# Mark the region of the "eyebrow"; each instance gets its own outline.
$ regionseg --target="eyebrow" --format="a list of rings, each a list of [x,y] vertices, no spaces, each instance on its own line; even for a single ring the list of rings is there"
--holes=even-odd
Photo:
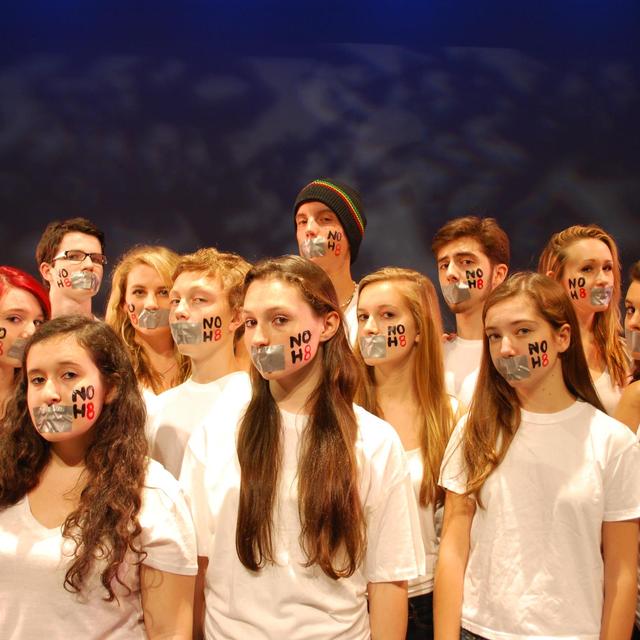
[[[446,254],[438,259],[438,262],[441,262],[451,257],[454,258],[469,257],[478,259],[478,255],[476,253],[468,251],[464,251],[462,252],[457,252],[449,256],[449,254]]]
[[[292,313],[291,309],[286,308],[281,306],[275,306],[262,310],[262,313],[266,314],[283,313],[291,314]],[[242,307],[241,310],[242,313],[253,313],[255,316],[255,312],[251,311],[252,310],[245,308],[247,307]]]
[[[4,314],[20,312],[23,313],[28,313],[29,310],[27,308],[17,307],[12,307],[14,308],[7,309],[2,313],[6,313]],[[42,313],[35,317],[44,317]]]
[[[507,324],[511,327],[521,324],[536,324],[539,322],[534,319],[518,319]],[[495,330],[496,327],[489,325],[485,325],[485,332],[489,330]]]
[[[324,213],[330,213],[337,217],[334,211],[328,207],[324,208],[317,211],[312,215],[318,216],[317,215]],[[305,212],[302,212],[298,211],[295,217],[302,216],[308,216],[309,214]]]

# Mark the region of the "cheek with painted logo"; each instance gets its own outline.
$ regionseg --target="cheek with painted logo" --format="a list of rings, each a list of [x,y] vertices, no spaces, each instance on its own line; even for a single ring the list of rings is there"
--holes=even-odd
[[[6,330],[4,327],[0,327],[0,356],[6,355],[4,353],[4,341],[6,337]]]
[[[307,362],[312,358],[311,343],[311,332],[308,330],[304,330],[303,332],[299,332],[296,336],[290,336],[289,339],[290,354],[291,364],[294,365],[298,362]]]
[[[138,326],[138,314],[137,314],[135,305],[131,303],[130,302],[127,306],[128,313],[130,321],[133,326]]]
[[[405,326],[402,324],[398,324],[396,325],[391,325],[387,327],[387,346],[390,348],[395,347],[402,348],[406,347],[407,343]]]
[[[340,256],[342,252],[342,246],[343,232],[336,230],[329,230],[327,237],[327,250],[332,253],[336,256]]]
[[[35,427],[40,434],[69,433],[75,431],[84,432],[96,422],[102,406],[95,406],[95,387],[91,385],[85,385],[73,390],[71,396],[71,404],[63,404],[43,405],[34,408],[32,415]]]
[[[528,348],[531,364],[531,368],[534,369],[541,367],[547,367],[549,363],[549,357],[547,352],[548,348],[548,344],[546,340],[543,340],[539,342],[528,343]]]
[[[218,316],[213,316],[208,318],[203,318],[203,342],[207,342],[211,341],[216,342],[222,339],[222,319]]]
[[[469,289],[475,289],[482,290],[485,286],[484,274],[482,269],[478,267],[477,269],[471,270],[466,270],[465,275],[467,283]]]
[[[586,285],[586,281],[584,277],[579,277],[575,278],[568,278],[568,284],[570,299],[575,300],[586,299],[587,295]]]

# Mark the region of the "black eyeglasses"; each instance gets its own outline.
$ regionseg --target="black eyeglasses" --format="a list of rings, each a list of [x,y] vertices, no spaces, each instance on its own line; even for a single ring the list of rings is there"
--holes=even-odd
[[[53,258],[53,261],[60,259],[65,259],[73,263],[80,263],[84,261],[86,257],[89,257],[94,264],[107,265],[107,259],[105,255],[100,253],[89,253],[79,250],[66,250]]]

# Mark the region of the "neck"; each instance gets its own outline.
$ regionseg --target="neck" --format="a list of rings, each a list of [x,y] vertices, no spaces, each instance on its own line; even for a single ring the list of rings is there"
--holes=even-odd
[[[412,403],[415,401],[414,376],[413,377],[415,355],[413,352],[410,357],[398,364],[394,363],[382,364],[375,366],[374,371],[374,376],[376,391],[376,396],[379,402],[387,401],[391,401],[395,403]]]
[[[484,329],[482,319],[482,307],[480,306],[465,312],[456,314],[456,331],[458,336],[464,339],[471,340],[482,340]]]
[[[152,362],[154,358],[160,357],[165,358],[174,357],[174,344],[169,329],[165,331],[159,331],[152,334],[143,334],[137,331],[134,338],[136,343],[140,344]]]
[[[576,313],[577,318],[581,333],[581,336],[584,336],[592,334],[594,325],[595,317],[595,313],[593,312],[580,310],[574,306]]]
[[[73,467],[84,468],[86,452],[93,438],[93,428],[83,434],[71,439],[51,443],[52,459],[52,463],[58,466]]]
[[[89,296],[81,300],[76,300],[63,295],[59,295],[53,287],[50,291],[51,313],[51,318],[66,315],[79,315],[92,318],[92,297]]]
[[[233,350],[233,340],[231,339],[224,345],[220,345],[220,349],[204,358],[191,357],[192,371],[191,379],[195,382],[200,384],[204,384],[212,382],[229,374],[240,370],[239,364],[236,360]]]
[[[532,389],[520,388],[516,389],[516,393],[520,402],[521,407],[525,410],[537,413],[554,413],[567,408],[575,402],[575,398],[569,391],[564,382],[562,371],[561,362],[558,358],[555,363],[552,371],[549,371],[543,382]]]
[[[331,280],[336,290],[338,297],[339,303],[341,307],[346,307],[351,300],[354,294],[356,285],[352,278],[349,266],[347,264],[345,267],[334,273],[329,274]]]
[[[312,393],[314,392],[320,380],[322,372],[322,353],[319,351],[311,362],[301,369],[280,380],[271,380],[269,385],[272,396],[280,409],[293,413],[298,413],[306,410],[307,402]]]

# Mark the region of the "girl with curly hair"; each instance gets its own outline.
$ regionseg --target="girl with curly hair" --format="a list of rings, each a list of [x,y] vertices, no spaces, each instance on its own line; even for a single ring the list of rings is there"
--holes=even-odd
[[[202,583],[196,591],[196,605],[206,600],[205,637],[225,639],[250,638],[299,640],[345,638],[364,640],[374,637],[402,640],[407,626],[407,581],[424,572],[424,557],[409,473],[398,436],[390,425],[353,404],[358,378],[358,366],[350,348],[336,291],[321,267],[301,257],[287,256],[258,263],[245,276],[243,298],[244,340],[253,360],[251,397],[225,397],[217,405],[209,424],[194,430],[188,445],[181,474],[196,526]]]
[[[612,236],[598,226],[592,225],[575,225],[553,234],[539,258],[538,272],[545,274],[560,282],[573,304],[579,323],[582,342],[587,362],[595,387],[607,413],[613,415],[627,381],[629,360],[622,337],[622,329],[619,306],[621,295],[621,270],[617,246]]]
[[[105,320],[125,342],[136,375],[148,403],[153,403],[154,396],[185,381],[191,372],[189,359],[180,354],[172,338],[169,325],[169,294],[172,284],[172,276],[180,259],[179,255],[166,247],[141,245],[130,250],[121,257],[113,272],[111,290],[107,306]]]
[[[47,323],[27,342],[20,382],[14,399],[9,404],[0,440],[0,626],[4,639],[40,638],[190,638],[194,576],[197,571],[193,526],[176,481],[157,463],[146,458],[145,409],[128,356],[117,335],[104,323],[79,316],[62,316]]]

